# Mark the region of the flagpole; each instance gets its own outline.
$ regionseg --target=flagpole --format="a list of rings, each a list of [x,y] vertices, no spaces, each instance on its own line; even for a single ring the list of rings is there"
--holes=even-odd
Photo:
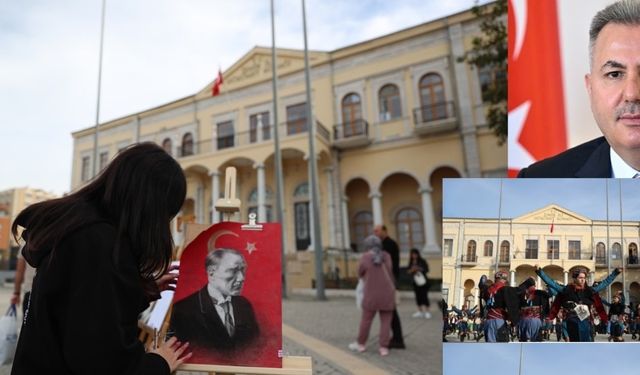
[[[272,43],[272,80],[273,102],[273,115],[274,123],[273,127],[275,151],[274,160],[276,176],[276,208],[278,221],[281,226],[281,252],[282,262],[281,272],[282,288],[282,298],[287,298],[286,265],[286,256],[285,247],[286,239],[284,205],[284,195],[283,190],[284,186],[282,168],[282,159],[279,139],[278,118],[278,111],[277,70],[275,31],[274,0],[271,0],[271,21]]]
[[[523,343],[520,343],[520,355],[519,370],[518,375],[522,375],[522,371],[523,355]]]
[[[101,28],[100,36],[99,59],[98,79],[97,90],[97,95],[96,116],[94,133],[93,142],[93,154],[92,173],[92,177],[95,177],[97,173],[98,144],[98,138],[99,118],[100,110],[101,88],[101,76],[102,70],[103,50],[104,32],[105,18],[106,0],[102,0]]]
[[[317,300],[326,300],[324,286],[323,265],[322,242],[320,227],[318,195],[317,170],[316,165],[315,142],[316,126],[313,115],[312,104],[310,76],[307,39],[307,30],[306,19],[305,0],[302,0],[304,47],[305,75],[306,89],[307,113],[307,122],[309,145],[309,150],[308,157],[311,193],[313,226],[313,241],[315,256],[316,296]]]
[[[497,237],[497,246],[495,268],[495,272],[498,272],[499,268],[499,259],[501,250],[500,241],[501,218],[502,193],[503,189],[503,179],[500,179],[499,202],[498,218]]]
[[[622,200],[621,179],[618,179],[619,185],[619,196],[620,218],[620,228],[621,242],[622,274],[623,281],[622,285],[622,289],[623,295],[625,299],[625,303],[629,301],[626,291],[626,281],[625,262],[626,264],[625,257],[624,239],[623,230],[623,223]]]
[[[606,191],[606,219],[607,243],[606,247],[607,253],[607,262],[608,274],[611,274],[611,249],[610,238],[609,217],[608,194],[608,180],[604,179]],[[611,302],[611,284],[607,288],[607,300]]]

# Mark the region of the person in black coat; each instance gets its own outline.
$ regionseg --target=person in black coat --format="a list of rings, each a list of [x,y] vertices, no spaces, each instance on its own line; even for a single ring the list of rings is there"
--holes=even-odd
[[[209,252],[205,261],[205,268],[209,283],[196,292],[174,304],[171,321],[171,330],[179,340],[188,341],[196,349],[216,350],[222,352],[234,351],[242,349],[253,342],[259,335],[259,329],[251,303],[244,297],[240,295],[245,280],[246,264],[242,254],[232,249],[217,249]]]
[[[413,286],[417,307],[418,305],[418,311],[412,315],[415,318],[431,318],[430,307],[430,302],[428,296],[428,292],[429,286],[427,276],[429,269],[426,260],[420,256],[420,252],[414,248],[410,250],[410,258],[407,272],[411,275],[414,280],[413,282]],[[423,277],[417,279],[425,282],[419,285],[417,284],[415,276],[419,274]]]
[[[168,274],[173,248],[169,223],[183,205],[186,192],[186,180],[179,164],[160,147],[151,143],[142,143],[121,151],[99,176],[83,188],[65,197],[31,205],[19,214],[12,225],[13,236],[18,238],[19,227],[25,228],[20,235],[24,241],[23,254],[27,262],[37,269],[27,307],[13,363],[12,374],[78,374],[169,375],[192,354],[183,355],[187,347],[173,338],[147,353],[138,338],[138,315],[147,308],[149,302],[158,298],[161,290],[174,289],[175,275]]]
[[[383,250],[390,254],[392,262],[392,268],[395,280],[396,288],[400,273],[400,253],[398,244],[393,239],[389,237],[386,226],[382,225],[378,225],[374,227],[374,234],[382,240]],[[404,349],[405,345],[403,336],[401,323],[396,308],[393,312],[393,316],[391,325],[392,331],[392,338],[389,344],[389,348]]]

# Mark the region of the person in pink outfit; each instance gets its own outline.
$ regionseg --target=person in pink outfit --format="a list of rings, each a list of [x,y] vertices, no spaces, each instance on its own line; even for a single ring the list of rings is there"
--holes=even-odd
[[[389,351],[390,332],[392,315],[395,307],[395,286],[392,276],[392,266],[391,259],[388,253],[382,251],[382,244],[378,236],[372,235],[365,239],[364,244],[367,251],[361,258],[358,271],[359,276],[364,282],[364,294],[362,304],[362,314],[357,341],[349,344],[349,349],[360,352],[364,352],[371,325],[376,314],[379,313],[380,320],[379,351],[382,356],[388,355]]]

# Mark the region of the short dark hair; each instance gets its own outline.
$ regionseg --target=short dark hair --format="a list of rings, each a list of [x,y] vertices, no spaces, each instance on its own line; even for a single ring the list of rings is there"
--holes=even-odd
[[[61,198],[46,201],[29,206],[18,215],[12,226],[13,237],[18,239],[18,225],[27,229],[27,242],[24,249],[24,255],[46,248],[55,249],[62,239],[85,224],[87,219],[86,214],[80,208],[87,204],[92,205],[116,227],[117,231],[115,254],[122,248],[130,248],[138,264],[139,272],[144,279],[148,280],[160,277],[167,269],[173,253],[173,241],[170,228],[170,221],[179,211],[184,201],[186,193],[186,180],[180,165],[162,148],[152,142],[147,142],[132,145],[119,152],[112,162],[90,183],[78,191]]]

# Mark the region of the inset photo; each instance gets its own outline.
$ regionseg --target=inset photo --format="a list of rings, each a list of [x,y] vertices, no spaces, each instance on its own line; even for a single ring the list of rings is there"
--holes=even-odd
[[[640,265],[638,254],[640,239],[640,181],[631,179],[445,179],[443,203],[443,257],[442,308],[444,321],[442,336],[444,342],[474,342],[634,342],[640,339]]]

